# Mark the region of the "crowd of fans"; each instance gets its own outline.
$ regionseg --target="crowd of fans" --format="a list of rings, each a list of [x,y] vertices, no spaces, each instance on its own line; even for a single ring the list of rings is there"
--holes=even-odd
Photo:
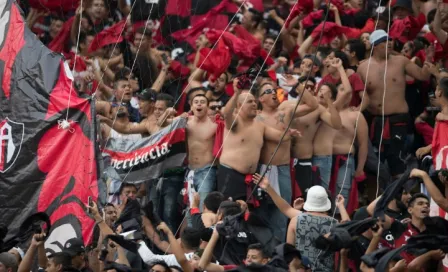
[[[16,248],[0,254],[0,271],[25,272],[40,268],[46,271],[148,271],[159,272],[248,270],[330,271],[445,271],[443,260],[447,251],[448,223],[443,217],[430,215],[430,203],[448,212],[447,169],[433,169],[431,153],[435,123],[448,121],[448,5],[442,1],[398,0],[393,1],[333,0],[212,1],[216,7],[224,2],[237,7],[225,29],[202,28],[185,35],[162,36],[160,30],[168,20],[144,20],[153,1],[91,0],[82,3],[75,11],[55,12],[34,8],[23,2],[27,25],[47,47],[64,55],[74,75],[74,86],[79,95],[93,97],[100,128],[99,143],[103,148],[110,138],[133,142],[154,134],[178,119],[186,119],[187,162],[166,169],[161,177],[138,184],[127,183],[113,177],[107,177],[107,204],[91,202],[87,207],[96,224],[91,244],[75,237],[67,241],[62,252],[45,255],[44,234],[34,234],[27,250]],[[195,22],[183,31],[196,30]]]

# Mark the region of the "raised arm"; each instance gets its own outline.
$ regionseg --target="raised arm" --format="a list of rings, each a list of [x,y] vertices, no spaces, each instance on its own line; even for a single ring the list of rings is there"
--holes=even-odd
[[[421,68],[410,60],[405,57],[399,56],[405,63],[405,70],[408,75],[416,79],[421,81],[425,81],[429,79],[431,74],[428,69],[428,65],[424,64],[422,68]],[[432,61],[428,59],[428,55],[426,56],[427,60],[428,61]]]
[[[254,174],[253,178],[253,182],[268,193],[274,203],[281,212],[290,219],[296,217],[301,214],[301,211],[295,209],[285,200],[275,192],[270,185],[269,181],[267,177],[263,177],[263,180],[261,180],[261,175],[257,173],[258,174]]]
[[[419,178],[423,180],[424,184],[428,191],[431,197],[436,203],[438,205],[445,211],[448,211],[448,199],[445,198],[426,172],[418,169],[413,169],[411,172],[410,177],[415,177]]]
[[[323,106],[319,105],[321,109],[320,119],[325,123],[331,127],[337,130],[341,129],[342,127],[342,123],[341,118],[339,112],[336,107],[331,101],[332,100],[328,100],[328,109],[325,109]]]
[[[166,64],[163,60],[162,63],[162,68],[158,76],[153,84],[151,88],[155,91],[159,93],[165,82],[168,71],[169,65],[170,67],[171,60],[169,60]]]
[[[109,126],[119,133],[124,134],[142,134],[151,133],[152,129],[149,126],[147,121],[145,120],[137,124],[128,122],[130,123],[124,124],[119,122],[115,122],[111,119],[102,117],[100,116],[102,122],[106,123]]]
[[[228,102],[223,110],[223,115],[225,122],[225,126],[228,130],[229,129],[231,128],[232,124],[237,117],[238,116],[234,116],[234,111],[237,105],[237,102],[242,90],[238,88],[238,83],[239,81],[236,77],[233,82],[234,94]]]
[[[163,222],[162,223],[161,222],[157,228],[157,229],[163,231],[167,236],[171,246],[173,254],[174,254],[177,261],[185,272],[193,272],[194,270],[190,263],[188,261],[182,248],[172,232],[167,225]]]

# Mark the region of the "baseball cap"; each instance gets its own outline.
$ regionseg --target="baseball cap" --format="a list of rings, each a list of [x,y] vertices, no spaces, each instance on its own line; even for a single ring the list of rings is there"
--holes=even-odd
[[[145,89],[138,94],[138,98],[145,101],[151,101],[155,102],[157,98],[157,93],[152,89],[146,88],[148,89]]]
[[[73,257],[79,254],[80,253],[85,252],[85,248],[83,240],[82,240],[78,238],[74,238],[70,239],[66,242],[62,251],[69,254],[69,255]]]
[[[388,40],[390,40],[389,35],[383,30],[376,30],[370,35],[370,39],[369,40],[372,45],[373,46],[377,46],[377,45],[382,43]]]
[[[16,272],[18,268],[18,265],[16,257],[12,254],[10,253],[4,252],[0,254],[0,263],[1,263],[7,268],[11,268],[13,272]]]

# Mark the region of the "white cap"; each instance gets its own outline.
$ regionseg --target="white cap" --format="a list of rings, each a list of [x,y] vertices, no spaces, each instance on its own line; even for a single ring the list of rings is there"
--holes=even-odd
[[[388,40],[389,40],[389,37],[387,33],[383,30],[377,30],[372,33],[371,32],[370,38],[369,40],[372,45],[375,46],[379,44]]]

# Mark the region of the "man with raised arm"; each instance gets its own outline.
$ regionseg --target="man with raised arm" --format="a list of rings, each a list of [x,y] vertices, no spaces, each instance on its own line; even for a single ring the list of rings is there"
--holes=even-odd
[[[370,37],[370,42],[374,48],[370,62],[366,61],[362,62],[359,66],[357,72],[361,77],[367,87],[367,92],[370,98],[370,102],[364,114],[370,129],[371,140],[373,145],[381,155],[381,160],[387,160],[392,176],[400,176],[404,171],[406,166],[403,160],[407,132],[410,119],[409,114],[409,109],[405,98],[406,78],[406,74],[420,81],[428,80],[430,76],[428,60],[432,59],[435,51],[431,45],[427,51],[425,65],[421,68],[404,56],[390,54],[392,42],[388,42],[389,38],[388,34],[383,30],[375,30]],[[381,136],[383,136],[382,145],[379,147]],[[383,114],[384,116],[384,126],[383,123]]]
[[[205,95],[199,94],[192,98],[191,106],[193,114],[193,116],[188,116],[187,130],[188,148],[188,160],[190,172],[189,171],[188,177],[192,177],[194,189],[200,194],[201,206],[207,194],[215,190],[216,184],[216,167],[214,163],[213,149],[215,140],[217,125],[212,119],[208,117],[208,104],[209,102]]]
[[[280,103],[277,97],[274,86],[270,83],[265,83],[259,88],[258,95],[262,109],[255,120],[280,131],[284,132],[292,118],[300,117],[313,111],[318,108],[318,103],[309,92],[303,92],[303,87],[296,85],[294,86],[300,95],[303,95],[302,102],[295,111],[296,101]],[[287,202],[291,203],[292,192],[290,170],[290,156],[291,140],[281,143],[278,150],[273,158],[268,171],[266,174],[269,178],[276,189],[278,194],[282,196]],[[286,236],[287,218],[282,214],[274,204],[263,201],[262,206],[257,210],[262,217],[271,222],[270,226],[273,227],[274,235],[283,240]],[[261,165],[261,172],[265,171],[279,143],[278,141],[266,140],[261,151],[260,163]]]
[[[262,148],[266,140],[279,142],[283,133],[284,132],[267,126],[262,122],[255,121],[257,114],[257,102],[254,96],[246,91],[242,91],[238,86],[238,78],[233,81],[235,93],[228,103],[223,112],[225,123],[225,127],[223,148],[218,169],[218,176],[217,181],[218,187],[218,191],[222,192],[226,197],[231,197],[235,200],[240,199],[246,199],[247,195],[247,184],[249,184],[253,174],[257,171],[259,161]],[[297,131],[291,130],[287,134],[282,141],[288,141],[293,136],[299,135]]]

